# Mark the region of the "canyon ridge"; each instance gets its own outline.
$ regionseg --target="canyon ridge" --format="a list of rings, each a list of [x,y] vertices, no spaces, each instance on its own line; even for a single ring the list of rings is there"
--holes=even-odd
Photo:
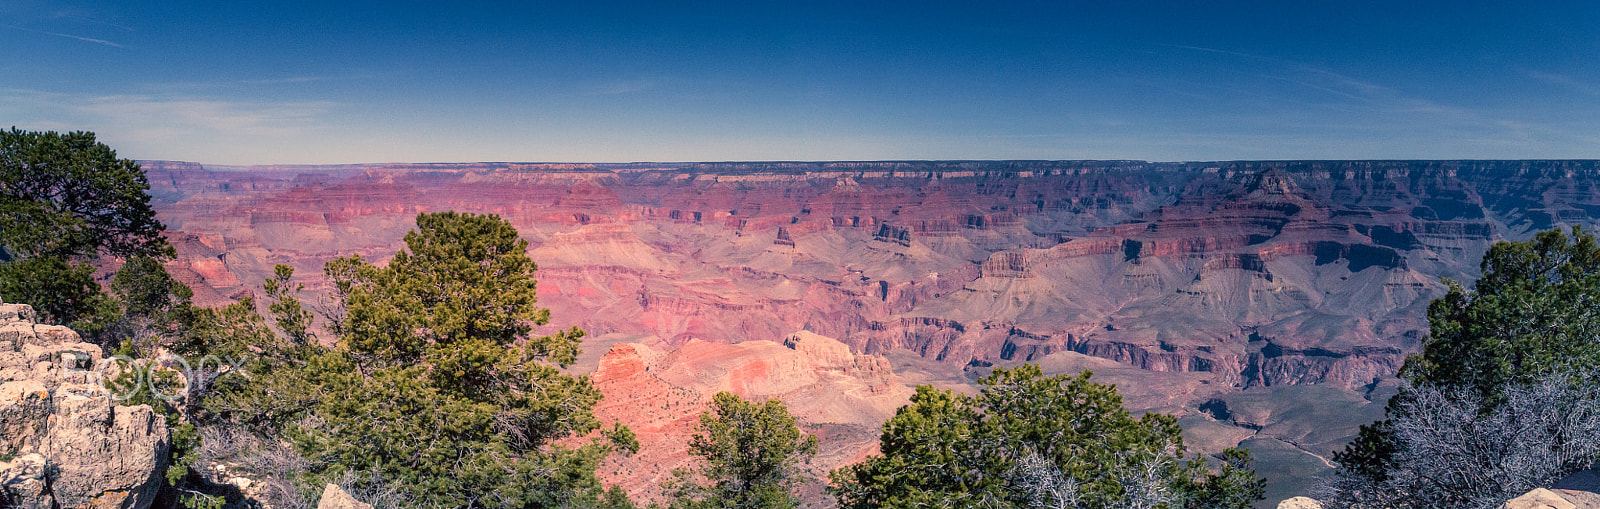
[[[357,254],[380,262],[400,249],[417,213],[446,210],[498,214],[518,227],[538,265],[540,304],[553,310],[551,329],[576,325],[590,332],[574,372],[591,373],[607,396],[597,411],[638,431],[644,451],[609,461],[601,476],[648,500],[673,467],[688,464],[686,440],[712,393],[782,398],[824,445],[811,470],[818,475],[874,452],[880,426],[920,383],[963,390],[993,367],[1036,362],[1050,374],[1092,369],[1101,382],[1116,383],[1130,409],[1179,415],[1191,450],[1210,454],[1240,444],[1250,447],[1270,485],[1267,504],[1297,494],[1362,425],[1380,418],[1397,370],[1427,335],[1427,303],[1444,293],[1443,277],[1470,283],[1489,244],[1560,226],[1594,226],[1600,216],[1600,161],[1294,161],[1166,163],[1102,161],[534,164],[514,163],[216,167],[184,162],[144,161],[155,206],[179,255],[166,268],[195,289],[197,303],[218,304],[255,292],[276,263],[293,265],[312,304],[326,292],[320,267],[332,258]],[[820,483],[811,483],[808,498],[821,499]]]

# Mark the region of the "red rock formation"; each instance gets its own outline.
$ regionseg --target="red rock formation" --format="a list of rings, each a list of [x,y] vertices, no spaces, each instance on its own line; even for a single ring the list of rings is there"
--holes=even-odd
[[[1600,210],[1600,168],[1592,161],[1450,162],[1314,162],[1214,163],[1066,162],[747,163],[602,165],[466,164],[227,168],[218,172],[190,163],[146,163],[162,219],[173,228],[180,255],[172,270],[213,303],[252,289],[276,262],[294,264],[315,295],[321,262],[351,253],[381,259],[394,251],[416,212],[447,209],[501,214],[521,229],[541,267],[541,293],[559,321],[603,333],[649,334],[680,345],[695,337],[709,342],[782,341],[790,330],[810,329],[838,338],[857,352],[910,351],[954,365],[1019,362],[1066,350],[1095,355],[1147,369],[1212,373],[1223,384],[1250,385],[1328,381],[1359,386],[1392,370],[1421,337],[1423,305],[1440,292],[1439,277],[1472,278],[1477,258],[1491,241],[1562,223],[1591,223]]]
[[[815,499],[826,472],[876,451],[879,424],[908,400],[912,390],[900,382],[883,357],[852,354],[842,342],[806,331],[792,334],[784,345],[760,340],[733,345],[691,341],[669,352],[634,343],[615,344],[601,360],[592,380],[605,396],[595,411],[602,420],[626,423],[637,435],[643,447],[636,455],[609,458],[600,470],[603,481],[625,487],[636,501],[660,497],[660,484],[669,479],[674,468],[693,466],[687,445],[701,413],[708,411],[712,394],[727,390],[751,400],[782,399],[807,431],[819,435],[821,451],[808,468],[813,479],[807,492]]]

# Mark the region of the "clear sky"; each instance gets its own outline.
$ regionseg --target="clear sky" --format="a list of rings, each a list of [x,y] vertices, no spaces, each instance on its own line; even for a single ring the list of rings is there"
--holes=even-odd
[[[920,2],[538,2],[285,2],[148,0],[88,1],[0,0],[0,124],[33,130],[92,130],[126,157],[231,164],[381,162],[987,159],[1600,158],[1600,2],[1209,1]]]

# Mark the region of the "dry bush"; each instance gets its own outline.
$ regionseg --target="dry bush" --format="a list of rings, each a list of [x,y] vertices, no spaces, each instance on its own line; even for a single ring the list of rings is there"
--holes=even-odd
[[[372,505],[376,509],[403,509],[424,507],[406,493],[397,482],[382,479],[376,472],[359,473],[347,470],[338,476],[328,479],[328,482],[336,485],[359,501]]]
[[[1334,508],[1491,508],[1535,488],[1548,487],[1565,475],[1591,467],[1600,459],[1600,392],[1593,387],[1593,377],[1579,380],[1560,375],[1506,388],[1504,401],[1493,405],[1469,391],[1434,387],[1413,387],[1392,414],[1391,424],[1398,450],[1387,479],[1375,480],[1340,469],[1319,489],[1319,497]]]

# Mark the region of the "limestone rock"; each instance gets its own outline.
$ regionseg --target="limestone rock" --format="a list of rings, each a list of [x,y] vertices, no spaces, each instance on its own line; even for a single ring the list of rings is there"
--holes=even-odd
[[[336,485],[330,483],[326,485],[325,489],[318,504],[318,509],[373,509],[373,506],[360,502],[344,491]]]
[[[1577,509],[1578,506],[1552,491],[1542,488],[1538,488],[1518,497],[1508,501],[1502,505],[1500,509]]]
[[[62,507],[97,506],[110,501],[120,505],[124,499],[139,501],[134,507],[142,507],[154,500],[163,479],[164,461],[169,444],[165,421],[148,406],[120,406],[108,398],[92,398],[70,395],[58,400],[53,424],[41,448],[53,467],[52,488]]]
[[[1301,496],[1297,496],[1280,502],[1277,506],[1277,509],[1322,509],[1322,503],[1312,498]]]
[[[16,507],[20,509],[49,509],[55,506],[46,481],[46,460],[40,454],[29,454],[17,458],[9,462],[0,462],[0,488],[8,499],[0,499],[0,502],[8,503],[7,507]]]
[[[113,507],[142,509],[150,506],[161,487],[170,438],[165,421],[148,406],[120,406],[99,383],[107,376],[99,347],[83,341],[68,327],[35,324],[31,306],[0,303],[0,434],[0,455],[17,458],[0,466],[0,485],[9,504],[21,507]]]
[[[1600,509],[1600,469],[1594,469],[1574,473],[1558,481],[1550,489],[1581,509]]]

